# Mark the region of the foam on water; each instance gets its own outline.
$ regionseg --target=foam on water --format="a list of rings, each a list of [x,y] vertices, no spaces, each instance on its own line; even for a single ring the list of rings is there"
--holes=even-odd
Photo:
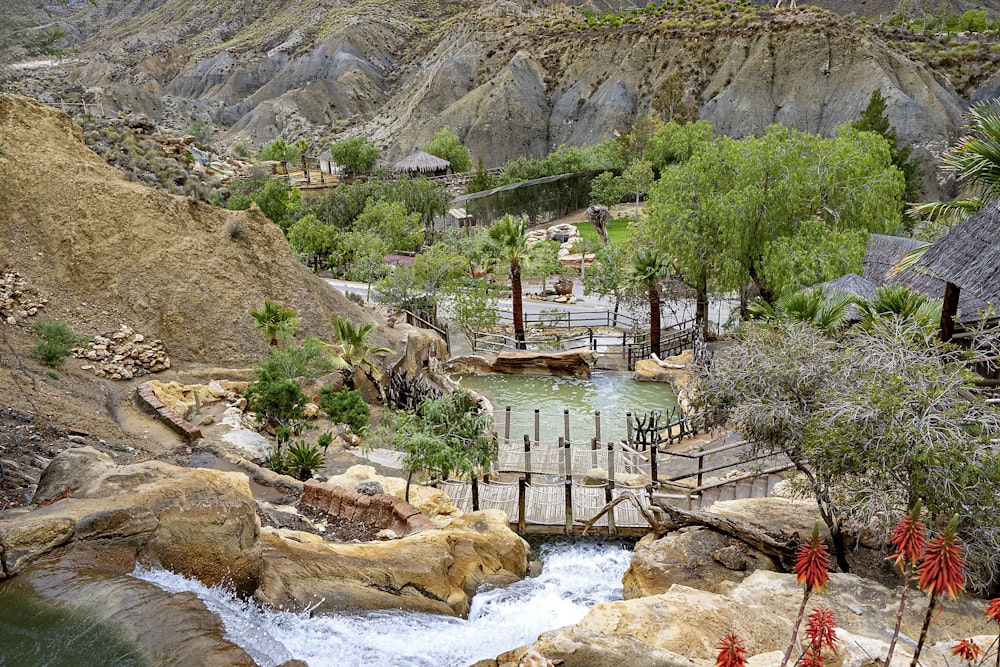
[[[428,614],[391,611],[314,616],[261,609],[220,589],[210,589],[195,581],[164,571],[136,571],[133,575],[173,592],[192,591],[223,620],[228,638],[238,644],[263,666],[277,665],[294,657],[305,661],[312,667],[373,665],[403,667],[462,667],[534,641],[541,632],[578,622],[597,603],[621,598],[621,579],[632,553],[619,543],[580,541],[563,541],[542,546],[541,557],[545,564],[542,575],[501,588],[480,592],[475,596],[468,620]]]

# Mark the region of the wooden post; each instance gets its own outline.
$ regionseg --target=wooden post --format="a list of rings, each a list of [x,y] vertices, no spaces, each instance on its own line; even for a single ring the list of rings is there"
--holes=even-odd
[[[567,443],[570,441],[570,418],[568,409],[564,409],[564,438]]]
[[[300,157],[304,176],[305,184],[310,184],[310,177],[309,173],[306,159],[305,154],[301,154]]]
[[[525,511],[526,505],[526,480],[523,476],[518,478],[518,532],[523,535],[525,533],[526,523]]]
[[[658,446],[652,446],[650,452],[651,452],[650,457],[651,479],[654,484],[658,481],[658,454],[659,450]]]
[[[601,432],[601,414],[599,410],[595,411],[595,441],[602,441]]]
[[[614,443],[609,442],[607,446],[608,448],[608,480],[605,489],[605,497],[606,503],[610,503],[613,499],[613,491],[615,486],[614,475]],[[613,536],[617,533],[615,525],[614,510],[612,509],[607,513],[608,523],[608,532],[609,536]]]
[[[701,487],[703,480],[703,476],[702,472],[704,465],[704,455],[698,457],[697,487]]]
[[[540,438],[540,410],[536,408],[534,411],[534,439],[536,446],[539,444]]]
[[[633,447],[633,420],[631,412],[627,412],[626,417],[626,428],[627,432],[626,439],[629,445]]]
[[[567,535],[572,534],[573,523],[572,502],[572,467],[570,441],[563,442],[560,438],[560,444],[563,448],[564,456],[565,478],[565,531]]]
[[[510,439],[511,415],[511,407],[507,406],[505,409],[504,428],[504,441],[509,443]]]
[[[473,476],[471,482],[472,506],[473,511],[479,511],[479,497],[478,478],[475,476]]]
[[[951,340],[954,334],[955,323],[954,318],[957,312],[960,290],[959,286],[947,281],[943,299],[940,326],[940,340],[947,342]]]
[[[524,470],[527,483],[531,483],[531,442],[529,437],[526,433],[524,436]]]

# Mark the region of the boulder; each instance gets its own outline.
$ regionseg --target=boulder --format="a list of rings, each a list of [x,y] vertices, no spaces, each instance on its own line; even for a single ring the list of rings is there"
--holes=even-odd
[[[547,353],[525,351],[509,352],[500,352],[491,366],[491,371],[499,373],[531,375],[571,375],[581,378],[589,378],[591,371],[590,366],[595,359],[595,354],[588,350],[573,350],[561,352]]]
[[[719,639],[726,633],[735,632],[746,646],[751,667],[772,667],[779,664],[803,595],[794,575],[757,570],[724,595],[703,591],[676,584],[663,594],[596,605],[580,623],[544,633],[534,643],[511,653],[516,657],[529,648],[567,667],[617,665],[708,667],[715,664]],[[825,663],[834,667],[863,667],[884,662],[899,600],[897,592],[851,574],[832,574],[826,594],[814,594],[808,602],[806,614],[819,605],[833,610],[838,627],[838,653]],[[977,642],[984,647],[995,639],[982,614],[982,605],[968,598],[946,602],[931,626],[928,643],[921,657],[921,665],[943,667],[949,664],[954,638],[979,636]],[[926,608],[926,598],[911,595],[892,665],[902,667],[909,664]]]
[[[283,608],[312,609],[323,612],[368,609],[401,609],[459,616],[467,615],[472,596],[482,583],[506,582],[523,577],[528,567],[529,545],[509,529],[506,515],[497,509],[464,514],[452,521],[446,529],[427,530],[394,540],[382,542],[334,544],[308,533],[268,528],[262,530],[265,564],[261,585],[257,593],[258,600]]]
[[[120,467],[108,456],[87,447],[67,450],[55,457],[40,479],[34,501],[40,507],[29,513],[0,521],[0,548],[3,558],[3,576],[11,576],[54,549],[82,541],[93,541],[109,548],[127,548],[137,562],[150,567],[163,567],[211,585],[226,584],[245,594],[255,590],[262,567],[258,520],[246,475],[195,468],[182,468],[153,460]]]
[[[715,593],[725,593],[756,569],[777,570],[773,560],[764,554],[738,543],[715,531],[705,528],[696,528],[669,533],[658,539],[652,534],[646,536],[636,545],[631,563],[623,578],[623,596],[625,600],[667,592],[675,583]]]
[[[750,522],[762,526],[772,533],[783,532],[790,535],[797,533],[803,540],[811,536],[814,525],[818,522],[822,539],[828,542],[832,539],[828,530],[819,513],[815,500],[770,497],[766,498],[718,501],[709,506],[707,511]]]
[[[432,487],[411,483],[409,503],[415,506],[426,516],[438,525],[445,525],[461,513],[444,492]],[[381,476],[372,466],[362,465],[350,466],[344,473],[328,478],[327,483],[350,489],[358,489],[363,483],[372,482],[379,484],[385,494],[403,499],[405,495],[406,480],[400,478]]]

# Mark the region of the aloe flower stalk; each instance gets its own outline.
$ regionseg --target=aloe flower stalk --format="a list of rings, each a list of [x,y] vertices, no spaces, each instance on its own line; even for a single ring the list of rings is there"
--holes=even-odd
[[[743,646],[738,636],[734,633],[728,633],[722,639],[720,643],[718,656],[716,662],[716,667],[746,667],[747,663],[746,650]]]
[[[919,500],[898,523],[888,539],[896,549],[896,553],[886,559],[894,561],[900,569],[903,576],[903,583],[900,602],[893,634],[884,663],[884,667],[890,667],[890,663],[898,637],[905,608],[907,594],[912,573],[920,554],[926,545],[926,537],[925,528],[920,519],[921,503]]]
[[[984,612],[989,619],[997,623],[998,627],[997,652],[997,667],[1000,667],[1000,597],[991,600]]]
[[[966,568],[961,546],[956,537],[958,518],[957,513],[950,521],[944,532],[930,542],[922,554],[917,567],[918,587],[931,598],[914,655],[909,667],[916,667],[938,599],[942,594],[948,597],[955,598],[962,589]]]
[[[960,639],[952,649],[952,654],[957,656],[964,660],[966,665],[970,665],[975,661],[979,660],[984,656],[983,651],[973,639]]]
[[[812,537],[801,546],[796,557],[794,568],[798,584],[804,584],[805,588],[802,602],[796,618],[790,643],[786,650],[781,663],[781,667],[786,667],[796,642],[798,632],[809,597],[814,590],[821,593],[825,591],[829,576],[829,556],[826,548],[819,536],[819,526],[817,521],[813,531]]]

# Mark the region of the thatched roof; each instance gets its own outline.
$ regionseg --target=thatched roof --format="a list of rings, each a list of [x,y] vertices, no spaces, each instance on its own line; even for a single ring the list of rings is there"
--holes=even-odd
[[[946,235],[934,242],[917,264],[917,268],[943,281],[949,282],[961,288],[960,298],[968,294],[1000,307],[1000,201],[995,201],[949,231]]]
[[[443,171],[447,170],[450,166],[450,162],[421,150],[395,163],[393,167],[393,171],[411,173],[416,172],[423,173]]]
[[[873,282],[854,273],[850,273],[839,278],[821,284],[827,293],[844,293],[853,295],[868,300],[875,298],[877,294],[877,285]]]
[[[904,284],[932,299],[943,299],[946,281],[937,277],[919,265],[892,276],[887,274],[910,252],[925,245],[922,241],[906,238],[874,234],[869,236],[864,268],[863,277],[879,286]],[[985,304],[975,293],[963,291],[960,295],[959,304],[959,321],[974,320]]]

